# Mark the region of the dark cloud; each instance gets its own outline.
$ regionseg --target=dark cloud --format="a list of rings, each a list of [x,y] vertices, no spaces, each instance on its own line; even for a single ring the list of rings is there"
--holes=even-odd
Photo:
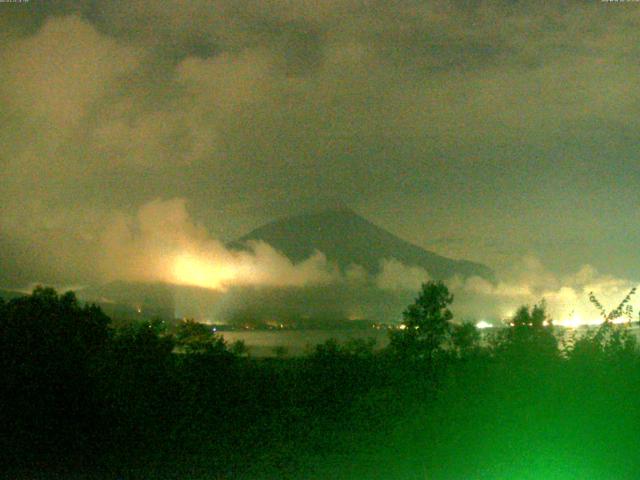
[[[0,134],[0,231],[4,244],[23,245],[2,262],[19,279],[29,270],[43,279],[60,277],[75,282],[92,276],[91,259],[102,231],[123,215],[132,215],[155,198],[186,198],[191,213],[213,236],[229,240],[272,218],[333,202],[336,197],[405,238],[441,253],[504,267],[524,253],[536,253],[555,271],[571,272],[587,261],[605,272],[640,278],[637,248],[640,236],[630,225],[638,224],[636,151],[640,96],[637,88],[640,12],[636,5],[593,2],[441,2],[362,0],[298,1],[271,0],[169,1],[77,1],[1,5]],[[76,255],[83,261],[55,267],[52,258],[70,258]],[[17,268],[16,256],[40,266]],[[454,242],[437,242],[443,238],[462,239]]]

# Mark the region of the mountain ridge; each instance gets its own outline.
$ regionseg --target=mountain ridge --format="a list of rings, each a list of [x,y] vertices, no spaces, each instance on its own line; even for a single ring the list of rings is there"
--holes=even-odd
[[[328,260],[336,263],[343,270],[353,264],[361,266],[371,274],[378,274],[381,270],[381,262],[386,259],[394,259],[408,266],[417,266],[425,269],[432,279],[445,280],[455,275],[466,277],[476,276],[493,281],[495,277],[493,270],[483,264],[466,260],[452,259],[429,251],[407,241],[376,225],[345,206],[336,208],[284,217],[265,224],[227,244],[232,249],[246,249],[249,241],[263,241],[284,255],[295,263],[301,262],[318,251],[326,255]]]

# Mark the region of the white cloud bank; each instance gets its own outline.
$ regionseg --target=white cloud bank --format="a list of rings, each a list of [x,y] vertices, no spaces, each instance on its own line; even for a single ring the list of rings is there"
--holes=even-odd
[[[370,295],[373,288],[406,298],[408,292],[418,292],[420,285],[430,279],[428,272],[420,267],[406,265],[395,259],[382,259],[380,273],[375,276],[368,275],[361,267],[354,265],[342,272],[319,251],[297,265],[262,241],[250,243],[246,251],[230,250],[221,242],[211,237],[203,227],[194,223],[188,213],[185,199],[158,200],[142,205],[135,216],[118,215],[101,236],[101,273],[106,280],[154,281],[202,287],[224,292],[233,287],[306,287],[334,285],[338,288],[361,288]],[[445,282],[455,296],[453,309],[458,320],[469,319],[498,322],[509,318],[520,305],[532,305],[544,299],[555,324],[571,326],[600,321],[599,314],[588,299],[592,291],[608,311],[614,309],[636,283],[630,280],[601,274],[592,266],[586,265],[571,275],[558,276],[548,271],[536,257],[529,256],[514,264],[510,271],[499,273],[496,283],[477,277],[463,278],[455,277]],[[632,303],[637,309],[638,299],[632,298]]]
[[[221,290],[234,286],[257,285],[279,287],[327,284],[340,278],[337,269],[328,263],[324,255],[318,252],[304,261],[294,265],[290,260],[263,242],[250,242],[247,251],[229,250],[219,241],[210,237],[204,228],[194,223],[189,216],[184,199],[155,200],[141,207],[136,216],[119,215],[102,235],[101,248],[102,255],[101,268],[106,279],[121,279],[139,281],[156,281]]]

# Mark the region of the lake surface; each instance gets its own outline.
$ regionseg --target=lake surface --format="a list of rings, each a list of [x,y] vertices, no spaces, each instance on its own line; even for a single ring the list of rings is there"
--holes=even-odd
[[[321,344],[332,338],[342,343],[352,339],[365,339],[372,338],[376,341],[375,348],[380,349],[386,347],[389,342],[387,329],[373,329],[335,330],[274,330],[270,331],[256,330],[227,331],[219,332],[229,344],[239,340],[244,341],[251,355],[257,357],[266,357],[275,356],[277,347],[284,347],[287,356],[296,356],[303,355],[312,350],[316,345]],[[560,329],[556,331],[561,349],[574,335],[577,339],[586,332],[596,327],[582,327],[578,329]],[[640,340],[640,329],[635,323],[631,328],[631,332]],[[485,337],[489,330],[485,330],[481,336]]]
[[[274,356],[277,348],[284,347],[288,356],[302,355],[311,350],[317,345],[323,343],[332,338],[342,343],[352,339],[364,339],[373,338],[376,342],[375,349],[384,348],[388,343],[388,331],[383,329],[379,330],[373,328],[369,330],[286,330],[262,331],[258,330],[224,331],[219,333],[229,343],[241,340],[245,342],[251,355],[259,357]]]

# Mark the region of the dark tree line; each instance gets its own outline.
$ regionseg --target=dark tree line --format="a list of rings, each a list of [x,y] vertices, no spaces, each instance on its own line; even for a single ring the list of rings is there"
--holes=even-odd
[[[162,322],[139,323],[115,329],[99,307],[81,304],[71,292],[60,295],[50,288],[36,288],[31,295],[0,303],[0,475],[12,478],[200,478],[204,479],[409,478],[613,478],[639,478],[640,463],[634,449],[640,438],[640,355],[629,327],[607,322],[579,337],[564,339],[562,345],[543,304],[520,308],[506,326],[483,338],[472,323],[455,323],[451,309],[453,297],[443,283],[424,283],[415,301],[404,311],[402,327],[391,332],[389,347],[377,350],[373,341],[325,342],[304,357],[255,359],[247,355],[244,344],[228,345],[206,325],[184,321],[170,334]]]

